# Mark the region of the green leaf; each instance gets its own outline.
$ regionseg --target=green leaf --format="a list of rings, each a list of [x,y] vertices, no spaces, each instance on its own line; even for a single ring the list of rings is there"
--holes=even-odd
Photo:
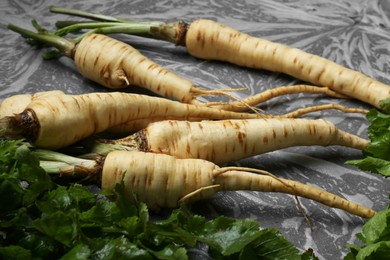
[[[2,221],[0,221],[0,229],[3,229],[15,227],[23,227],[28,225],[31,219],[31,217],[29,213],[25,207],[20,207],[15,210],[7,213],[9,214],[4,214],[4,218],[0,215]],[[7,212],[2,212],[5,213]]]
[[[370,260],[370,259],[374,260],[385,259],[389,259],[390,251],[390,241],[382,241],[380,242],[368,245],[364,248],[360,249],[355,258],[355,259],[360,260]]]
[[[47,194],[43,200],[37,201],[37,203],[36,203],[38,207],[43,213],[47,214],[51,214],[57,211],[62,210],[60,211],[65,211],[72,208],[73,201],[66,187],[62,186],[61,186],[56,189],[51,191]]]
[[[96,204],[97,200],[98,194],[94,194],[89,191],[87,187],[79,184],[74,184],[69,187],[68,188],[68,192],[74,203],[74,206],[77,206],[82,211],[90,209],[92,206]]]
[[[138,209],[136,205],[137,203],[135,197],[129,197],[127,191],[126,193],[125,186],[123,180],[121,182],[117,183],[115,188],[114,190],[115,198],[116,196],[115,201],[118,207],[123,214],[123,217],[127,217],[136,216],[138,213]]]
[[[79,244],[70,250],[59,259],[64,260],[86,260],[91,258],[91,251],[89,247],[88,246],[83,244]]]
[[[187,252],[188,251],[184,248],[177,247],[173,245],[171,245],[164,247],[162,250],[158,251],[151,251],[151,254],[158,259],[162,259],[171,260],[171,259],[184,260],[188,259]]]
[[[95,259],[154,259],[150,253],[146,250],[137,246],[129,241],[124,236],[120,236],[114,239],[102,239],[96,240],[92,242],[92,247],[93,251],[92,258]]]
[[[241,255],[245,256],[254,255],[258,258],[262,257],[265,259],[282,259],[286,257],[289,259],[301,259],[303,256],[292,244],[285,239],[275,229],[267,229],[261,230],[258,222],[252,219],[236,219],[223,216],[207,221],[201,216],[191,214],[186,207],[182,207],[174,211],[167,220],[156,222],[153,228],[159,230],[159,234],[163,234],[165,238],[170,237],[178,243],[184,243],[188,245],[194,245],[196,241],[202,242],[210,247],[210,254],[217,259],[222,258],[237,259]],[[180,237],[175,237],[179,233]]]
[[[362,229],[364,236],[364,242],[368,244],[375,243],[381,241],[390,241],[390,210],[385,210],[378,212],[370,219],[366,222]]]
[[[33,226],[43,233],[56,240],[68,247],[72,247],[73,245],[77,244],[80,236],[80,228],[77,216],[77,212],[73,211],[65,212],[59,211],[52,213],[49,215],[45,215],[41,218],[37,219],[33,221]]]
[[[33,258],[30,251],[22,247],[16,245],[12,245],[10,246],[4,247],[0,247],[0,259],[6,259],[11,260],[16,259],[14,260],[25,259],[23,260],[33,259]]]
[[[246,219],[238,220],[222,216],[210,221],[206,222],[204,226],[200,229],[196,230],[196,235],[199,240],[207,244],[216,250],[224,255],[230,255],[236,253],[240,251],[247,245],[261,236],[258,222],[250,219]]]
[[[383,111],[387,114],[390,114],[390,99],[384,99],[386,100],[381,100],[380,102],[380,106]]]
[[[386,177],[390,177],[390,161],[385,160],[368,156],[366,158],[359,160],[352,160],[345,162],[349,164],[356,166],[362,170],[367,171],[374,173],[380,174]]]
[[[141,222],[139,218],[140,217],[134,216],[132,217],[128,217],[120,220],[118,224],[119,227],[126,231],[128,236],[132,238],[134,238],[143,233],[144,231],[144,226]]]
[[[248,246],[253,246],[257,257],[262,257],[262,259],[301,259],[302,257],[300,253],[297,248],[296,248],[279,233],[276,229],[269,228],[261,231],[261,235],[254,243]]]
[[[19,208],[22,204],[25,191],[21,185],[20,180],[19,180],[13,176],[6,173],[2,173],[4,174],[0,174],[0,215],[5,214],[12,210]]]
[[[356,166],[362,170],[380,174],[386,177],[390,177],[390,107],[390,99],[386,100],[382,100],[381,103],[383,111],[382,112],[375,109],[370,110],[366,115],[367,119],[370,123],[368,130],[368,137],[370,138],[370,142],[367,149],[365,151],[365,158],[361,160],[355,160],[349,161],[346,163]]]
[[[365,259],[363,260],[374,259],[388,259],[390,252],[390,208],[386,209],[378,212],[370,219],[365,223],[362,229],[362,232],[357,234],[357,237],[364,243],[362,246],[354,245],[348,245],[350,251],[345,258],[346,260]]]
[[[18,243],[22,247],[29,250],[35,258],[47,259],[51,259],[56,257],[61,254],[62,254],[63,248],[58,242],[51,238],[41,233],[37,232],[23,232],[22,236]]]
[[[48,175],[39,165],[39,161],[37,157],[30,151],[27,145],[22,145],[16,149],[15,154],[15,158],[18,162],[17,166],[18,178],[27,182],[29,186],[25,193],[24,198],[24,204],[29,205],[33,204],[38,196],[39,196],[44,192],[49,190],[55,187],[54,183],[53,183]]]
[[[83,227],[95,227],[110,226],[122,219],[122,214],[116,204],[110,201],[106,200],[98,200],[89,210],[85,211],[80,214],[80,218],[83,222]]]

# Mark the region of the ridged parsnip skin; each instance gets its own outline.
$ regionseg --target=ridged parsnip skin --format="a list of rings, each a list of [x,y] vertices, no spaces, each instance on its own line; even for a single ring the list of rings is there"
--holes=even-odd
[[[369,141],[354,135],[350,134],[337,128],[333,123],[320,119],[316,120],[304,119],[274,118],[267,119],[229,120],[192,122],[171,120],[152,123],[139,133],[146,142],[145,151],[150,152],[170,154],[179,158],[198,158],[208,160],[218,164],[242,159],[251,156],[288,147],[316,145],[324,146],[335,145],[350,147],[362,150],[367,147]]]
[[[114,92],[109,93],[93,93],[78,95],[55,95],[47,96],[37,99],[29,104],[25,109],[33,111],[40,126],[36,139],[32,141],[39,147],[51,149],[58,149],[74,143],[93,134],[102,132],[111,127],[135,120],[149,120],[153,121],[156,118],[160,119],[165,117],[185,120],[189,118],[214,119],[245,118],[259,118],[258,114],[238,113],[186,104],[162,98],[133,94]]]
[[[280,192],[295,195],[314,200],[329,206],[342,209],[365,218],[371,217],[375,214],[373,210],[349,201],[321,189],[297,182],[265,175],[243,171],[231,170],[225,171],[209,161],[198,159],[179,159],[169,155],[139,152],[113,151],[106,156],[102,171],[102,188],[113,190],[115,185],[123,180],[126,190],[131,197],[134,192],[138,199],[146,203],[151,209],[172,208],[179,206],[180,202],[191,202],[209,198],[221,190],[248,190],[270,192]]]
[[[153,92],[165,97],[173,98],[184,103],[190,103],[195,98],[196,90],[201,91],[194,86],[192,82],[177,75],[147,58],[137,50],[125,43],[104,35],[96,34],[91,34],[83,38],[78,45],[74,57],[75,64],[79,71],[83,76],[104,86],[114,89],[123,88],[130,85],[134,85],[146,88]]]
[[[55,95],[58,94],[62,94],[63,92],[59,90],[54,90],[52,91],[39,92],[32,94],[23,94],[13,95],[4,99],[0,105],[0,118],[3,118],[7,116],[12,116],[19,113],[23,112],[26,107],[31,101],[35,100],[40,97],[45,96]]]
[[[179,160],[172,156],[138,152],[115,151],[108,154],[104,162],[102,173],[102,188],[113,189],[117,183],[121,182],[123,175],[126,189],[129,193],[135,192],[140,200],[146,203],[151,209],[166,208],[174,208],[178,206],[179,199],[201,187],[205,187],[211,184],[213,179],[213,171],[217,166],[210,162],[206,161],[200,161],[195,159]]]
[[[333,90],[344,95],[355,98],[379,108],[379,101],[390,97],[390,86],[382,83],[359,72],[344,67],[324,58],[303,51],[296,48],[292,48],[285,45],[254,37],[231,28],[227,26],[210,20],[201,19],[195,21],[190,24],[186,35],[185,43],[189,53],[194,56],[202,59],[226,61],[234,64],[251,68],[262,69],[285,73],[299,79],[318,85],[328,87]]]
[[[174,117],[166,116],[162,117],[156,117],[152,118],[138,119],[126,122],[122,124],[109,128],[106,132],[111,134],[122,135],[122,136],[127,134],[130,132],[134,132],[139,131],[145,128],[150,124],[156,122],[158,122],[172,119],[172,120],[176,119]],[[195,117],[189,117],[188,116],[187,121],[200,121],[204,119],[205,118]],[[265,114],[264,117],[268,117]]]

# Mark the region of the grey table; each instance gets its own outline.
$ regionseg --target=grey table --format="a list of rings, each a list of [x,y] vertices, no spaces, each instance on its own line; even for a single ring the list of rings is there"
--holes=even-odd
[[[180,19],[189,22],[199,18],[213,19],[250,34],[286,44],[323,56],[345,66],[358,70],[390,85],[390,1],[386,0],[323,0],[309,1],[305,0],[213,1],[209,0],[163,1],[142,0],[128,1],[61,1],[57,0],[47,1],[6,0],[0,2],[0,32],[1,38],[0,53],[0,99],[19,93],[32,93],[45,90],[60,89],[68,93],[81,93],[107,90],[83,78],[77,72],[72,61],[66,58],[48,61],[42,61],[42,52],[27,45],[20,36],[6,29],[6,24],[11,23],[30,28],[30,20],[35,19],[48,28],[54,28],[54,20],[71,18],[48,13],[48,6],[55,5],[138,19],[173,21]],[[239,218],[254,218],[261,222],[262,227],[275,227],[289,240],[300,249],[312,248],[320,259],[341,259],[346,253],[345,244],[357,242],[356,236],[364,222],[361,218],[302,199],[304,209],[314,224],[311,231],[291,196],[253,192],[238,191],[220,193],[208,201],[191,205],[193,212],[212,218],[222,214]],[[296,147],[268,153],[232,163],[244,166],[265,169],[278,176],[292,179],[317,186],[374,209],[381,210],[388,204],[389,181],[344,164],[345,160],[361,158],[363,154],[356,150],[338,147]],[[224,63],[199,60],[190,56],[183,48],[158,41],[126,36],[115,36],[138,48],[143,54],[165,67],[205,88],[234,88],[245,87],[249,89],[236,95],[240,98],[274,87],[299,83],[296,79],[281,74],[245,69]],[[321,95],[293,95],[270,100],[260,107],[274,113],[286,112],[314,104],[336,103],[348,106],[366,108],[370,107],[358,101],[334,99]],[[367,137],[367,123],[364,116],[333,111],[325,111],[309,114],[308,118],[323,118],[332,122],[342,129],[363,137]],[[140,91],[135,87],[127,91]]]

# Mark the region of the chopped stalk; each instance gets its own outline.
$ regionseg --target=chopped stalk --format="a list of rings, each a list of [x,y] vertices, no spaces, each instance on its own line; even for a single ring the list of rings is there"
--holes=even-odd
[[[56,23],[58,29],[56,34],[65,35],[68,33],[84,29],[93,29],[94,33],[105,34],[123,33],[125,34],[138,35],[166,41],[181,45],[181,43],[184,39],[184,34],[187,23],[181,22],[165,23],[161,21],[151,21],[145,22],[110,16],[89,12],[53,6],[50,8],[50,12],[69,15],[95,20],[100,22],[92,23],[81,21],[60,21]]]
[[[57,174],[62,176],[80,179],[81,178],[87,178],[92,177],[101,172],[101,157],[97,155],[95,160],[87,159],[83,159],[56,152],[49,150],[42,149],[38,149],[33,152],[37,157],[40,161],[40,166],[49,174]]]
[[[53,34],[45,32],[44,34],[40,29],[39,31],[41,32],[33,32],[17,26],[13,24],[9,24],[7,29],[9,29],[16,32],[20,34],[24,37],[28,39],[32,39],[38,42],[52,46],[59,50],[62,53],[67,56],[72,57],[75,46],[75,42]]]
[[[54,13],[58,13],[76,16],[80,17],[87,18],[94,20],[109,22],[132,22],[132,20],[120,18],[99,14],[73,9],[66,8],[55,6],[50,6],[50,11]]]

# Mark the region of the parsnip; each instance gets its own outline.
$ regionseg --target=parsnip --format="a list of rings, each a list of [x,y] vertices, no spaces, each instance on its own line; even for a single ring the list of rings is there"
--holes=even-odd
[[[0,119],[0,135],[15,138],[25,137],[34,142],[36,146],[40,147],[56,149],[64,147],[74,143],[93,134],[102,132],[117,125],[137,120],[145,124],[147,124],[156,120],[167,119],[199,120],[204,119],[259,118],[263,115],[246,113],[238,113],[201,106],[186,104],[161,98],[142,95],[113,92],[111,93],[93,93],[78,95],[67,95],[63,94],[47,95],[30,102],[22,113]]]
[[[123,33],[140,35],[168,41],[180,45],[186,46],[189,53],[193,56],[201,59],[225,61],[241,66],[252,68],[268,70],[287,74],[315,85],[326,87],[340,94],[357,99],[374,106],[380,108],[379,101],[390,97],[390,86],[372,78],[360,72],[342,66],[328,59],[286,45],[255,37],[214,21],[205,19],[198,19],[189,24],[182,22],[167,23],[161,22],[139,22],[131,20],[96,14],[59,7],[52,7],[51,11],[57,13],[68,14],[92,19],[100,21],[83,24],[77,23],[58,29],[59,33],[66,33],[85,28],[92,29],[96,33],[108,34],[117,33]],[[142,25],[142,30],[135,30]],[[105,21],[109,18],[109,24]]]
[[[83,76],[104,86],[114,89],[123,88],[131,85],[135,85],[143,87],[161,96],[175,99],[181,102],[199,105],[210,106],[230,111],[257,110],[253,107],[267,100],[276,96],[299,92],[318,93],[323,93],[337,97],[345,97],[326,88],[317,88],[313,86],[305,85],[301,85],[285,87],[283,86],[274,90],[252,96],[242,100],[239,100],[228,93],[235,89],[213,90],[209,90],[198,88],[190,81],[170,71],[147,58],[138,51],[129,45],[117,40],[104,35],[90,33],[75,42],[46,32],[35,33],[11,24],[7,27],[17,32],[28,38],[54,46],[62,53],[70,58],[74,59],[76,67]],[[197,96],[204,96],[206,95],[221,95],[228,96],[236,100],[232,102],[222,102],[204,103],[197,100]],[[317,110],[316,105],[313,110]],[[342,110],[348,110],[346,107]],[[40,27],[40,31],[44,30]]]
[[[115,140],[101,139],[100,142],[113,144],[109,145],[96,143],[92,148],[92,152],[103,154],[115,149],[132,150],[168,154],[180,158],[195,158],[204,159],[219,164],[242,159],[248,157],[292,146],[300,146],[319,145],[323,146],[338,145],[364,150],[368,145],[369,141],[341,130],[331,123],[324,120],[294,119],[279,118],[271,118],[267,119],[254,119],[209,121],[205,120],[198,122],[168,120],[152,123],[142,130],[127,137]]]
[[[194,56],[203,59],[227,61],[242,66],[285,73],[302,80],[318,85],[326,87],[344,95],[355,98],[379,108],[379,101],[390,97],[390,86],[369,77],[357,71],[349,69],[329,60],[303,51],[296,48],[292,48],[285,45],[254,37],[213,21],[209,20],[199,19],[190,24],[185,35],[185,45],[189,53]]]
[[[365,218],[369,218],[376,214],[374,210],[342,198],[325,190],[295,181],[279,178],[266,171],[251,168],[233,167],[220,167],[211,162],[200,159],[179,159],[169,155],[149,153],[134,151],[114,151],[105,156],[92,159],[82,159],[44,150],[35,150],[35,154],[40,160],[40,166],[50,174],[59,174],[63,177],[69,177],[79,179],[87,178],[98,182],[103,189],[113,190],[117,184],[123,181],[125,191],[131,201],[135,198],[147,204],[150,209],[155,210],[162,208],[176,208],[182,203],[189,203],[210,198],[216,193],[223,190],[246,190],[266,192],[279,192],[310,199],[331,207],[342,209],[352,214]]]
[[[84,174],[88,175],[101,173],[100,179],[102,188],[112,190],[117,184],[123,180],[125,189],[131,198],[134,194],[141,201],[146,203],[150,209],[169,208],[177,207],[182,203],[188,203],[209,198],[219,191],[226,190],[247,190],[267,192],[279,192],[302,197],[313,200],[328,206],[341,209],[364,218],[369,218],[376,214],[373,210],[330,193],[322,189],[298,182],[276,177],[265,171],[247,168],[221,168],[211,162],[199,159],[178,159],[172,156],[160,154],[137,152],[115,151],[110,153],[103,160],[103,165],[90,166],[86,163],[81,167],[71,165],[63,167],[60,171],[62,175],[71,175],[80,170]],[[86,168],[92,168],[87,171]]]

